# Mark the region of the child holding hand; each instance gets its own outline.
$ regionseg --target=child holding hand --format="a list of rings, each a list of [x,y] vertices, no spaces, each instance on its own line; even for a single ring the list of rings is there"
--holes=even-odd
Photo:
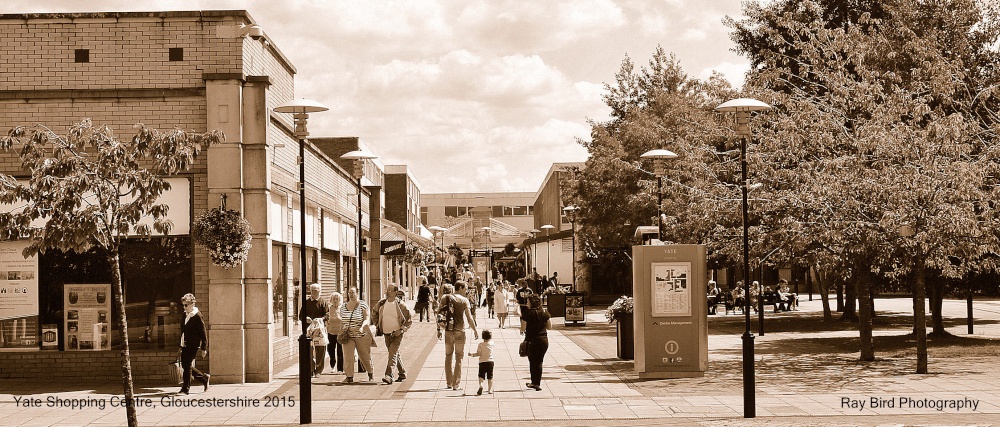
[[[483,391],[483,384],[484,380],[488,379],[488,394],[494,394],[493,383],[494,362],[493,353],[494,345],[491,339],[493,334],[488,330],[483,330],[482,335],[483,341],[479,344],[476,353],[468,353],[471,357],[479,356],[479,388],[476,395],[481,395]]]

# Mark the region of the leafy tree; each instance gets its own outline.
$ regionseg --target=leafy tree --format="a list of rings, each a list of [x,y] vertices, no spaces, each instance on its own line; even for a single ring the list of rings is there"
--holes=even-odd
[[[740,203],[732,183],[734,160],[718,150],[727,148],[712,108],[734,94],[728,84],[717,75],[704,82],[686,76],[677,58],[658,48],[646,67],[637,70],[629,57],[624,59],[614,85],[606,84],[608,93],[603,99],[612,109],[612,119],[602,123],[592,122],[592,141],[579,141],[591,154],[583,169],[570,171],[570,184],[563,203],[581,207],[579,236],[587,258],[607,268],[624,266],[620,252],[628,252],[636,226],[657,223],[657,181],[651,161],[639,158],[646,151],[663,148],[676,152],[681,157],[668,163],[663,187],[664,239],[686,243],[713,243],[709,237],[715,234],[730,235],[719,231],[720,224],[731,227]],[[598,276],[617,277],[614,271],[600,271]],[[714,256],[723,257],[733,251],[719,249]]]
[[[23,255],[27,257],[50,250],[85,252],[93,248],[103,253],[110,271],[113,293],[118,305],[123,347],[121,365],[128,426],[137,426],[129,349],[128,328],[123,296],[120,253],[122,242],[129,236],[150,237],[153,231],[168,235],[173,224],[165,218],[169,206],[156,203],[161,194],[171,187],[162,178],[189,169],[204,144],[219,142],[224,138],[220,132],[190,133],[179,130],[162,133],[139,124],[135,135],[130,140],[120,141],[109,127],[95,127],[88,118],[70,127],[67,136],[60,135],[45,126],[16,127],[0,140],[0,148],[8,152],[16,148],[23,170],[31,172],[26,183],[6,174],[0,174],[0,203],[19,206],[10,212],[0,212],[0,239],[31,239]],[[152,226],[139,223],[145,217],[153,217]],[[45,226],[31,226],[34,220],[45,220]]]
[[[874,360],[871,338],[872,292],[883,277],[912,277],[914,282],[914,319],[918,345],[917,373],[926,373],[926,341],[923,315],[926,271],[938,271],[946,277],[961,277],[973,271],[993,270],[999,247],[996,234],[997,166],[997,52],[989,46],[998,39],[996,14],[967,0],[919,2],[892,2],[837,20],[831,19],[828,6],[842,2],[782,1],[765,7],[752,3],[748,20],[734,24],[741,51],[753,53],[758,68],[748,81],[780,107],[781,115],[763,136],[759,151],[769,154],[757,158],[764,186],[783,214],[771,219],[787,223],[781,230],[794,230],[796,246],[811,252],[816,260],[824,251],[852,280],[860,305],[861,359]],[[906,224],[917,231],[912,238],[901,238],[898,231]],[[903,248],[903,262],[896,248]]]

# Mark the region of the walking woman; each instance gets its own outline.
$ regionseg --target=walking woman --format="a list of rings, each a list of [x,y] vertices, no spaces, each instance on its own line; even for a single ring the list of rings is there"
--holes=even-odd
[[[499,324],[499,328],[504,329],[508,315],[508,306],[509,294],[505,287],[501,284],[498,288],[494,290],[491,306],[495,311]]]
[[[181,297],[185,315],[181,328],[180,347],[178,351],[178,357],[181,361],[183,369],[183,381],[180,393],[189,394],[192,376],[202,382],[204,387],[203,391],[207,391],[210,384],[210,375],[201,371],[194,367],[196,355],[200,351],[203,358],[208,358],[208,349],[207,330],[199,309],[195,306],[196,300],[194,294],[188,293]]]
[[[526,384],[526,388],[534,388],[537,392],[541,390],[542,365],[548,348],[547,330],[551,329],[550,314],[545,310],[541,308],[541,298],[536,295],[529,295],[527,299],[527,310],[522,314],[520,332],[528,343],[528,354],[529,368],[531,381]]]
[[[335,372],[343,372],[343,346],[337,340],[339,334],[344,327],[340,309],[343,302],[343,296],[338,292],[333,292],[330,296],[328,305],[330,309],[327,322],[327,330],[329,341],[327,348],[329,356],[331,369]]]
[[[358,286],[350,286],[347,295],[347,301],[342,304],[339,311],[344,326],[340,334],[346,334],[349,338],[343,343],[343,352],[346,359],[343,364],[346,376],[345,383],[353,383],[355,364],[355,350],[360,358],[361,365],[368,374],[369,383],[374,381],[372,368],[371,349],[374,338],[370,332],[369,323],[370,308],[366,302],[358,298]]]

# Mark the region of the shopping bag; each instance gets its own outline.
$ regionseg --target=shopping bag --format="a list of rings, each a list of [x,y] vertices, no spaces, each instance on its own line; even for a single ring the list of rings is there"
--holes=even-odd
[[[178,384],[182,383],[183,379],[183,369],[179,361],[175,361],[167,364],[168,372],[168,380],[173,384]]]

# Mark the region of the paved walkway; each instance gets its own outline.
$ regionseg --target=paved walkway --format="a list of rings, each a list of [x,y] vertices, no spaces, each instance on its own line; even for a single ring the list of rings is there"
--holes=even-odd
[[[461,391],[444,389],[444,342],[436,340],[432,323],[417,323],[406,336],[404,358],[409,370],[407,381],[390,385],[378,383],[386,361],[384,342],[375,351],[375,383],[343,384],[343,374],[326,373],[313,381],[313,424],[387,424],[439,425],[457,421],[467,425],[502,423],[506,426],[543,422],[547,425],[605,425],[617,419],[633,425],[656,425],[667,422],[691,425],[738,425],[819,423],[838,425],[902,425],[906,423],[973,423],[987,426],[1000,412],[1000,382],[992,366],[996,360],[983,357],[982,364],[949,362],[947,357],[931,359],[932,374],[914,376],[906,354],[880,353],[880,362],[871,366],[850,360],[851,356],[827,355],[823,345],[840,340],[857,339],[857,331],[834,331],[804,334],[784,330],[782,325],[801,321],[797,318],[820,309],[818,301],[802,303],[802,311],[768,316],[774,331],[757,338],[757,420],[743,420],[740,359],[742,316],[730,314],[710,317],[710,366],[705,378],[674,380],[641,380],[632,371],[632,363],[614,359],[614,333],[597,309],[588,313],[588,327],[561,327],[550,331],[550,347],[546,359],[541,392],[523,388],[528,376],[526,359],[517,356],[520,337],[515,328],[498,330],[494,319],[484,319],[484,310],[479,310],[479,324],[494,331],[496,358],[495,394],[478,396],[477,359],[466,356]],[[137,389],[137,394],[152,403],[137,410],[141,425],[231,425],[298,424],[301,403],[298,397],[297,366],[291,367],[269,384],[214,385],[204,394],[198,388],[189,396],[174,396],[175,387]],[[121,401],[119,383],[93,384],[0,380],[0,426],[86,425],[91,426],[125,425],[124,409],[111,406]],[[1000,338],[1000,301],[976,302],[977,338]],[[964,335],[964,301],[947,301],[944,316],[951,319],[949,331]],[[909,299],[877,301],[880,314],[906,313]],[[59,399],[66,404],[89,404],[86,408],[53,407],[49,402]],[[900,330],[876,330],[876,337],[900,336]],[[41,400],[41,407],[23,407],[28,398]],[[229,407],[180,407],[195,403]],[[466,353],[476,349],[470,333]],[[958,408],[959,403],[977,406]],[[872,408],[873,399],[882,405]]]

